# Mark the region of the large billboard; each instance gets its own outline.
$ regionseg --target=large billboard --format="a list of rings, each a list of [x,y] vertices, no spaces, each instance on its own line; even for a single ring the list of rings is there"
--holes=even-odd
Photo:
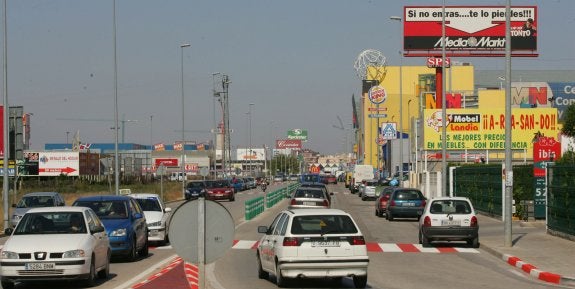
[[[307,130],[299,129],[292,129],[287,132],[287,138],[291,140],[298,140],[307,141],[308,139],[308,132]]]
[[[61,175],[74,176],[79,176],[79,152],[38,152],[39,160],[39,166],[38,171],[40,176],[57,176]]]
[[[240,161],[262,161],[266,160],[266,158],[265,149],[261,148],[239,148],[236,150],[237,160]]]
[[[302,147],[302,140],[294,139],[283,139],[279,140],[276,140],[276,148],[279,149],[301,149]]]
[[[443,10],[442,6],[404,6],[404,50],[406,56],[437,56],[441,53],[443,42],[448,55],[463,56],[504,56],[505,46],[505,34],[506,8],[502,6],[445,6],[445,40],[442,32]],[[512,6],[510,18],[511,32],[511,49],[515,55],[526,56],[537,56],[537,6]],[[524,54],[517,54],[520,50]]]
[[[506,137],[505,132],[505,108],[499,109],[447,109],[446,150],[504,150]],[[556,137],[559,133],[557,110],[553,108],[513,108],[512,113],[512,149],[521,149],[532,150],[534,137],[538,135]],[[424,114],[424,138],[423,149],[428,150],[442,150],[442,111],[437,109],[425,109]]]

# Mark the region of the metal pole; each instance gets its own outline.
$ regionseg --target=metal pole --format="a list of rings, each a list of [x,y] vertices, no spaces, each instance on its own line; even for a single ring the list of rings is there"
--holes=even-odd
[[[3,192],[2,196],[3,198],[4,220],[4,228],[9,228],[9,201],[8,203],[9,181],[8,163],[9,157],[9,131],[8,133],[9,117],[8,93],[7,62],[7,0],[3,0],[3,5],[3,68],[3,75],[4,73],[3,82],[4,86],[3,93],[3,123],[4,121],[3,130],[3,140],[4,144],[3,161]]]
[[[181,56],[181,95],[182,117],[182,140],[181,161],[182,183],[182,198],[185,198],[185,184],[187,176],[185,169],[185,120],[184,115],[185,117],[184,94],[184,71],[183,56],[183,52],[184,48],[192,46],[189,44],[180,44]]]
[[[445,64],[444,66],[446,56],[445,45],[446,41],[445,24],[445,0],[443,0],[442,11],[442,64],[441,68],[442,74],[442,133],[442,172],[441,170],[442,177],[442,181],[441,192],[441,196],[447,196],[447,173],[446,150],[447,143],[446,140],[446,117],[447,119],[446,110],[445,85]]]
[[[215,76],[221,74],[218,72],[214,72],[216,73],[212,73],[212,80],[213,90],[212,88],[213,94],[213,120],[214,130],[213,149],[212,147],[213,153],[213,161],[214,179],[217,178],[217,155],[216,151],[217,147],[217,140],[218,134],[223,133],[219,131],[219,128],[216,119],[216,107],[215,103],[216,101],[216,97],[219,97],[219,93],[216,92],[215,77]]]
[[[512,247],[512,208],[513,180],[512,154],[511,147],[512,143],[511,120],[512,113],[511,106],[511,45],[510,24],[511,0],[507,0],[505,16],[506,15],[505,53],[506,63],[506,96],[505,119],[505,133],[506,137],[505,142],[505,180],[504,229],[505,247]]]
[[[249,144],[250,156],[249,160],[250,176],[253,176],[252,159],[253,152],[252,151],[252,112],[251,108],[256,104],[253,103],[249,103]]]
[[[116,0],[113,0],[113,57],[114,67],[113,71],[114,85],[114,124],[115,132],[114,155],[114,166],[115,194],[118,195],[119,193],[119,155],[118,151],[119,133],[118,101],[118,90],[117,67],[117,37],[116,4]]]
[[[399,170],[399,186],[402,187],[403,185],[403,146],[404,148],[403,141],[403,111],[402,104],[403,106],[402,79],[402,51],[400,48],[399,55],[400,64],[399,67],[399,119],[400,117],[399,124],[399,132],[400,136],[399,141],[400,141]],[[390,19],[392,20],[399,21],[400,25],[400,40],[403,36],[403,27],[401,26],[402,18],[398,16],[391,16]]]

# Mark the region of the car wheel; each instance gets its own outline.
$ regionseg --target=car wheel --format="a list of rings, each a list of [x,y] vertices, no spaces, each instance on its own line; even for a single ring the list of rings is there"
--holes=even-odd
[[[276,285],[281,288],[285,287],[286,286],[286,282],[287,280],[283,277],[280,269],[279,268],[279,264],[276,260],[276,268],[275,272],[276,278]]]
[[[474,238],[467,241],[467,244],[473,248],[479,248],[480,246],[479,242],[479,238],[477,237]]]
[[[149,242],[147,236],[146,237],[145,243],[144,245],[139,252],[139,255],[142,257],[147,257],[149,254]]]
[[[426,248],[431,246],[429,241],[429,237],[428,239],[423,233],[420,233],[421,237],[421,245]]]
[[[366,200],[366,196],[362,195],[361,200],[364,201]]]
[[[386,217],[387,215],[387,220],[392,221],[394,220],[394,218],[391,212],[387,212]]]
[[[353,279],[354,284],[355,288],[365,288],[367,284],[367,275],[363,276],[354,276]]]
[[[267,279],[269,277],[269,273],[266,271],[264,271],[262,266],[261,261],[259,254],[257,254],[257,258],[258,272],[258,278],[261,279]]]
[[[5,280],[1,280],[0,283],[3,289],[13,289],[15,287],[15,283],[10,281]]]
[[[102,279],[107,279],[109,275],[110,265],[111,253],[109,250],[106,257],[107,258],[105,268],[98,272],[98,277]]]
[[[88,275],[88,278],[84,280],[84,283],[85,287],[91,287],[95,286],[96,282],[96,272],[95,265],[94,256],[93,254],[91,259],[90,266],[90,271]]]
[[[136,242],[135,238],[133,238],[132,243],[129,254],[128,255],[128,261],[133,262],[136,260],[137,256]]]
[[[379,216],[379,213],[377,209],[375,209],[375,215],[378,216]]]
[[[235,197],[233,194],[229,199],[230,203],[231,202],[235,201]]]

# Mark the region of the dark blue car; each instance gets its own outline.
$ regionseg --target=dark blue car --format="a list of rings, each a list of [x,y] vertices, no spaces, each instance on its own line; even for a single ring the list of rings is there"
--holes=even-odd
[[[112,252],[112,256],[120,256],[127,257],[131,262],[136,259],[138,254],[143,257],[148,256],[148,230],[145,217],[143,212],[137,201],[128,196],[107,195],[99,196],[82,197],[76,200],[73,205],[91,208],[98,216],[106,228],[106,232],[109,237],[110,245]]]

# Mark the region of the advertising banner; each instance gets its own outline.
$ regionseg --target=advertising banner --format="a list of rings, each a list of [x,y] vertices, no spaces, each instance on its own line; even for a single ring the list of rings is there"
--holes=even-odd
[[[251,148],[253,149],[245,148],[239,148],[236,150],[237,160],[242,161],[247,161],[251,160],[264,161],[265,159],[265,150],[262,148]]]
[[[298,140],[307,141],[308,139],[308,134],[307,130],[297,129],[291,129],[293,130],[289,130],[287,134],[287,138],[291,140]]]
[[[444,42],[447,52],[462,54],[472,52],[486,52],[491,53],[498,50],[500,55],[505,49],[505,6],[445,6],[445,39],[442,38],[442,6],[404,6],[404,49],[407,55],[411,52],[427,52],[420,56],[428,56],[437,55],[441,50]],[[512,6],[511,11],[511,51],[529,51],[533,54],[537,49],[537,27],[538,23],[536,6]]]
[[[546,137],[542,136],[537,138],[533,145],[533,160],[534,164],[533,169],[534,177],[545,177],[545,167],[547,162],[557,161],[561,156],[561,143],[557,141],[554,137]]]
[[[61,175],[74,176],[79,176],[79,152],[39,152],[39,176],[57,176]]]
[[[282,140],[276,140],[276,148],[279,149],[301,149],[302,147],[302,140],[292,139],[286,139]]]
[[[154,161],[155,166],[158,167],[161,165],[165,166],[166,167],[177,167],[179,166],[179,162],[178,158],[155,158]]]
[[[463,150],[467,149],[478,150],[505,150],[505,108],[499,109],[447,109],[446,134],[447,150]],[[553,108],[531,108],[527,109],[515,108],[512,112],[512,149],[533,149],[534,136],[557,136],[560,130],[557,124],[557,110]],[[442,113],[440,109],[425,109],[424,114],[424,138],[423,149],[428,150],[442,150],[442,144]]]

